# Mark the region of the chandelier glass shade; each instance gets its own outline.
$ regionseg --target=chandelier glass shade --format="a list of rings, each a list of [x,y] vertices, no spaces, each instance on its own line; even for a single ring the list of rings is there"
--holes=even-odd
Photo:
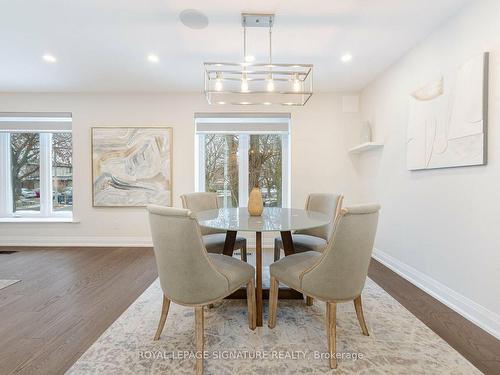
[[[204,69],[205,76],[204,83],[204,90],[208,104],[223,105],[227,104],[240,105],[270,105],[275,104],[289,106],[304,106],[313,94],[313,64],[285,64],[272,62],[272,27],[274,20],[274,15],[242,14],[243,36],[243,62],[246,59],[246,27],[269,27],[269,61],[265,63],[244,62],[239,63],[219,62],[204,62]]]

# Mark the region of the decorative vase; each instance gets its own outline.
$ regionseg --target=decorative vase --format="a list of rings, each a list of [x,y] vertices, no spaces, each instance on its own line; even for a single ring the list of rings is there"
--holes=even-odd
[[[248,211],[251,216],[261,216],[263,211],[263,202],[261,192],[258,186],[255,186],[251,191],[249,196],[248,205]]]

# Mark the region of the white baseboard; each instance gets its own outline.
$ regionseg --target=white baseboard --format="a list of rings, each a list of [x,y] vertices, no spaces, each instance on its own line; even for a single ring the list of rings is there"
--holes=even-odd
[[[53,236],[2,236],[0,239],[0,246],[63,246],[86,247],[152,247],[152,242],[151,237],[142,237],[120,236],[116,237],[104,236],[81,236],[75,237]],[[263,248],[273,248],[274,244],[273,238],[267,238],[263,235],[262,244]],[[255,248],[255,235],[247,237],[247,243],[249,248]]]
[[[434,279],[410,266],[405,264],[388,254],[378,249],[374,249],[372,257],[430,295],[475,324],[500,340],[500,315],[493,312],[442,284]]]
[[[16,236],[2,236],[0,239],[0,246],[53,246],[98,247],[152,247],[152,242],[151,237],[142,237],[120,236],[116,237],[104,236],[80,236],[76,237],[50,236],[28,236],[24,237]]]

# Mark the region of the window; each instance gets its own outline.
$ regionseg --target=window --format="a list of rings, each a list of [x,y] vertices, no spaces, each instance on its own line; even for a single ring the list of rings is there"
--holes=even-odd
[[[73,202],[72,185],[72,147],[71,114],[34,114],[0,113],[0,218],[8,219],[27,218],[71,218]]]
[[[206,191],[217,192],[221,207],[246,207],[249,193],[255,184],[259,186],[263,197],[264,205],[268,207],[288,207],[290,195],[289,172],[289,130],[290,116],[286,114],[197,114],[195,119],[196,125],[196,181],[196,191]]]

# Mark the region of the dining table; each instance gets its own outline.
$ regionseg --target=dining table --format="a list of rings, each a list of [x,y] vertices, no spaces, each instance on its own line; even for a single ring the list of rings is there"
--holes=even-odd
[[[238,208],[221,208],[198,212],[197,217],[200,226],[220,230],[226,231],[223,254],[227,256],[233,256],[234,248],[237,232],[255,232],[255,263],[256,275],[255,279],[256,291],[256,314],[257,326],[262,326],[263,318],[263,299],[268,298],[269,290],[264,290],[262,283],[262,232],[280,232],[285,256],[291,255],[295,253],[292,237],[292,231],[310,229],[327,225],[331,222],[332,218],[322,213],[303,209],[272,207],[265,207],[260,216],[251,216],[245,206]],[[278,295],[280,299],[289,298],[303,298],[302,294],[288,288],[280,288]],[[244,291],[237,291],[232,298],[246,298]]]

